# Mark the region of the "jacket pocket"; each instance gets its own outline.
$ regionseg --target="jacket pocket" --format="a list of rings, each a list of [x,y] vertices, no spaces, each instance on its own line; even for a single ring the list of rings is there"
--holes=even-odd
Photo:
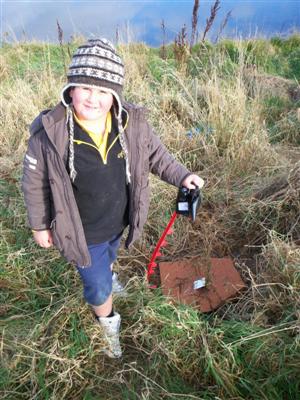
[[[50,228],[53,240],[53,243],[56,248],[60,251],[62,251],[62,246],[61,242],[57,233],[56,222],[56,218],[55,218],[51,221]]]

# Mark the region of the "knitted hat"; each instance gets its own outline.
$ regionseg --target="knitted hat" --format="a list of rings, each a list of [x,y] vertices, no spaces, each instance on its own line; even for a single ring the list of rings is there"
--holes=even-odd
[[[124,80],[124,65],[121,59],[117,54],[113,44],[105,38],[100,39],[90,39],[83,45],[78,48],[74,54],[67,74],[68,79],[68,83],[62,90],[62,101],[65,106],[69,105],[71,102],[71,98],[69,94],[71,87],[79,86],[92,87],[100,87],[112,93],[116,100],[118,105],[118,115],[122,108],[121,104],[122,92]]]
[[[67,109],[67,114],[69,129],[69,160],[70,178],[74,181],[76,174],[74,167],[74,146],[73,142],[74,134],[74,126],[72,106],[72,99],[70,96],[70,89],[74,87],[85,87],[100,88],[111,93],[114,97],[116,103],[113,107],[114,113],[118,121],[119,137],[120,143],[125,154],[127,179],[130,183],[130,178],[127,147],[123,136],[122,117],[122,92],[124,80],[124,65],[121,59],[118,55],[112,43],[108,40],[104,38],[98,39],[90,39],[83,45],[77,49],[72,58],[67,75],[68,79],[67,85],[62,89],[61,96],[62,102]]]

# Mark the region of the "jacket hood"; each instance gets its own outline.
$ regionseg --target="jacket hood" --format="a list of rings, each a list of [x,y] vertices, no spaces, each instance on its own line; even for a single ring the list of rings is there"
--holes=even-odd
[[[39,131],[44,128],[42,120],[43,116],[50,112],[51,110],[52,109],[48,109],[44,110],[34,119],[30,125],[29,129],[30,135],[33,135]]]

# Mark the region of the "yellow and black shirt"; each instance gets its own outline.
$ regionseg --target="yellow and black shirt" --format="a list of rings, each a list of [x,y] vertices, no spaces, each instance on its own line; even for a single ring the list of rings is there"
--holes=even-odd
[[[83,225],[86,238],[88,244],[97,244],[109,240],[115,235],[119,234],[128,224],[128,197],[126,181],[126,167],[121,146],[118,139],[118,128],[116,119],[109,112],[106,123],[106,132],[101,136],[97,135],[85,129],[82,124],[75,116],[74,121],[74,165],[77,172],[76,178],[72,184],[75,197]]]

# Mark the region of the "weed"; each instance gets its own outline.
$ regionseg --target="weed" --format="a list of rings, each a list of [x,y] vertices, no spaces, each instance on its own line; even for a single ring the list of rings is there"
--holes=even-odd
[[[166,46],[167,60],[161,60],[158,49],[150,49],[143,44],[119,45],[126,67],[125,98],[148,107],[148,118],[176,159],[205,178],[203,203],[194,225],[178,218],[168,247],[164,250],[166,259],[195,255],[236,256],[236,263],[248,288],[236,298],[209,315],[200,314],[190,307],[173,303],[158,290],[150,292],[145,281],[145,269],[151,252],[173,210],[176,190],[151,176],[152,198],[148,221],[141,242],[135,243],[130,254],[121,248],[118,266],[122,278],[127,278],[129,297],[115,300],[122,317],[121,341],[124,348],[122,361],[111,362],[101,354],[102,336],[88,308],[81,299],[81,285],[75,270],[62,259],[56,250],[47,251],[37,248],[26,225],[26,215],[19,187],[22,159],[28,137],[28,126],[40,110],[54,106],[60,95],[64,71],[60,47],[41,43],[4,44],[1,49],[1,93],[2,99],[0,145],[0,227],[1,347],[0,391],[2,399],[125,399],[258,399],[295,399],[299,392],[299,237],[299,165],[288,156],[299,144],[298,99],[288,93],[296,82],[273,74],[295,78],[300,37],[255,41],[221,41],[215,46],[208,42],[198,43],[190,51],[184,31],[179,41],[185,50],[179,57],[172,45]],[[72,49],[83,38],[75,38],[70,45]],[[180,59],[184,67],[178,68]]]

